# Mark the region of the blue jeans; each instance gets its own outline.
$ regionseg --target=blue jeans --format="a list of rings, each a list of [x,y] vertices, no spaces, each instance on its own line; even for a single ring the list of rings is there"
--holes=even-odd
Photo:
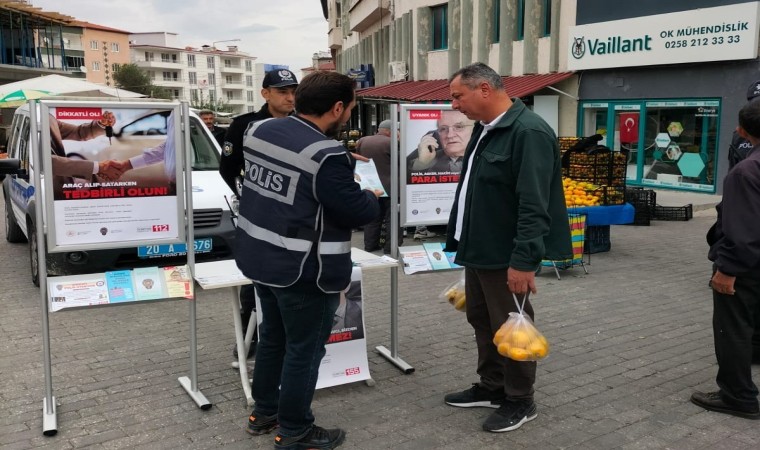
[[[304,293],[285,288],[277,288],[256,284],[255,288],[259,296],[263,318],[253,374],[252,394],[255,401],[254,413],[260,415],[278,415],[280,426],[279,434],[289,437],[302,435],[315,423],[311,407],[321,361],[325,354],[325,345],[330,335],[335,313],[339,304],[339,294]]]

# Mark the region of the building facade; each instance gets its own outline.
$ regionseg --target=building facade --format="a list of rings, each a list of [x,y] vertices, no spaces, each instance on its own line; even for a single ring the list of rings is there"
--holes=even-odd
[[[157,33],[134,33],[130,35],[130,47],[131,61],[146,72],[155,85],[168,89],[174,99],[185,100],[194,105],[210,105],[215,109],[225,109],[235,114],[253,111],[256,107],[256,98],[262,82],[255,83],[254,63],[256,58],[238,50],[236,46],[228,46],[225,51],[207,45],[200,48],[181,47],[176,33],[159,32]]]
[[[565,52],[571,70],[583,71],[579,87],[578,134],[589,135],[598,132],[604,135],[608,147],[629,152],[627,176],[627,184],[713,193],[721,193],[723,179],[728,169],[727,154],[733,131],[737,124],[737,111],[745,104],[748,85],[760,79],[758,49],[760,2],[708,0],[640,0],[634,3],[621,3],[610,9],[603,0],[577,0],[577,25],[569,29],[570,37]]]
[[[130,63],[129,40],[129,32],[87,22],[77,21],[71,25],[81,29],[80,42],[84,60],[83,65],[86,69],[86,80],[92,82],[109,86],[115,86],[113,76],[118,70],[121,65]]]
[[[575,1],[535,0],[327,0],[328,45],[335,58],[337,71],[349,74],[371,65],[374,70],[374,85],[378,86],[399,84],[397,96],[386,91],[382,98],[369,98],[360,91],[359,96],[365,106],[375,100],[378,107],[360,110],[365,116],[364,132],[371,132],[374,124],[387,117],[381,102],[396,101],[414,102],[447,101],[447,98],[409,97],[404,91],[408,87],[424,91],[425,85],[406,85],[402,82],[446,79],[459,68],[477,61],[487,63],[505,77],[525,77],[528,84],[534,76],[567,71],[567,61],[563,51],[569,26],[575,23]],[[577,76],[569,76],[551,85],[536,85],[523,97],[529,105],[541,104],[545,109],[538,114],[550,116],[558,135],[574,136],[577,128]]]

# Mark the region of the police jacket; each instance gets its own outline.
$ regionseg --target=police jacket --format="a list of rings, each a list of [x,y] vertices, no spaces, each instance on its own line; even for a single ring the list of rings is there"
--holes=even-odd
[[[234,193],[238,192],[236,185],[236,180],[241,174],[244,167],[243,148],[243,138],[246,130],[250,123],[267,119],[272,117],[269,111],[267,102],[259,111],[243,114],[235,117],[227,130],[222,148],[223,150],[219,170],[220,174],[224,180],[230,187]]]
[[[514,103],[494,127],[484,137],[476,149],[484,125],[476,123],[466,150],[462,173],[458,185],[447,231],[446,250],[457,251],[455,262],[463,266],[481,269],[505,269],[509,267],[523,271],[533,271],[538,268],[542,259],[562,260],[572,258],[572,245],[561,177],[560,153],[554,132],[538,115],[531,111],[517,98]],[[454,239],[458,208],[465,208],[460,241]],[[471,166],[464,204],[459,203],[460,194],[467,172],[470,158],[474,158]]]
[[[738,163],[744,159],[752,148],[752,144],[741,136],[738,132],[734,131],[729,149],[728,157],[729,161],[729,170],[735,166]]]
[[[352,265],[350,256],[352,228],[368,223],[380,215],[379,203],[373,193],[362,190],[354,180],[351,156],[339,142],[328,138],[313,124],[303,118],[293,116],[285,118],[272,119],[256,123],[249,128],[244,139],[245,168],[236,241],[236,262],[242,273],[256,282],[273,287],[292,287],[307,291],[335,293],[342,291],[349,285]]]

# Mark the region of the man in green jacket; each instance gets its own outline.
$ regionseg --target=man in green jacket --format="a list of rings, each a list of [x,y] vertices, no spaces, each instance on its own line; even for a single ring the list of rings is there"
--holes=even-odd
[[[457,251],[456,263],[465,267],[467,320],[474,327],[478,352],[477,372],[481,380],[468,390],[444,396],[446,404],[459,407],[487,407],[496,409],[483,424],[483,430],[494,432],[512,431],[536,417],[536,406],[533,400],[536,362],[520,362],[501,356],[493,342],[495,332],[517,308],[511,294],[522,296],[536,292],[535,273],[542,259],[572,259],[572,247],[561,177],[560,156],[557,138],[548,124],[517,99],[510,99],[499,74],[485,64],[476,63],[459,70],[450,79],[452,107],[477,122],[466,150],[462,171],[448,225],[446,250]],[[526,298],[524,310],[532,319],[534,314],[531,303]]]

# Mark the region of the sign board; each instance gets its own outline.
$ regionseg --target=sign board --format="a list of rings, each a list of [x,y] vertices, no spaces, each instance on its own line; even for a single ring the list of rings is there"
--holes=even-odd
[[[400,140],[401,220],[402,226],[447,224],[454,200],[457,185],[464,160],[463,156],[475,123],[459,111],[453,110],[449,104],[426,105],[408,104],[401,105]]]
[[[166,103],[137,104],[105,102],[42,101],[40,109],[40,130],[51,130],[41,134],[43,173],[53,175],[44,177],[45,201],[47,215],[49,252],[57,252],[132,247],[138,242],[144,245],[177,243],[185,239],[184,208],[183,156],[184,140],[181,133],[179,105]]]
[[[758,57],[758,26],[759,2],[754,1],[745,3],[605,22],[581,25],[570,28],[568,47],[568,69],[573,71],[591,69],[699,62],[751,59]]]
[[[667,148],[671,141],[671,139],[668,133],[660,133],[656,136],[655,141],[656,145],[660,148]]]

